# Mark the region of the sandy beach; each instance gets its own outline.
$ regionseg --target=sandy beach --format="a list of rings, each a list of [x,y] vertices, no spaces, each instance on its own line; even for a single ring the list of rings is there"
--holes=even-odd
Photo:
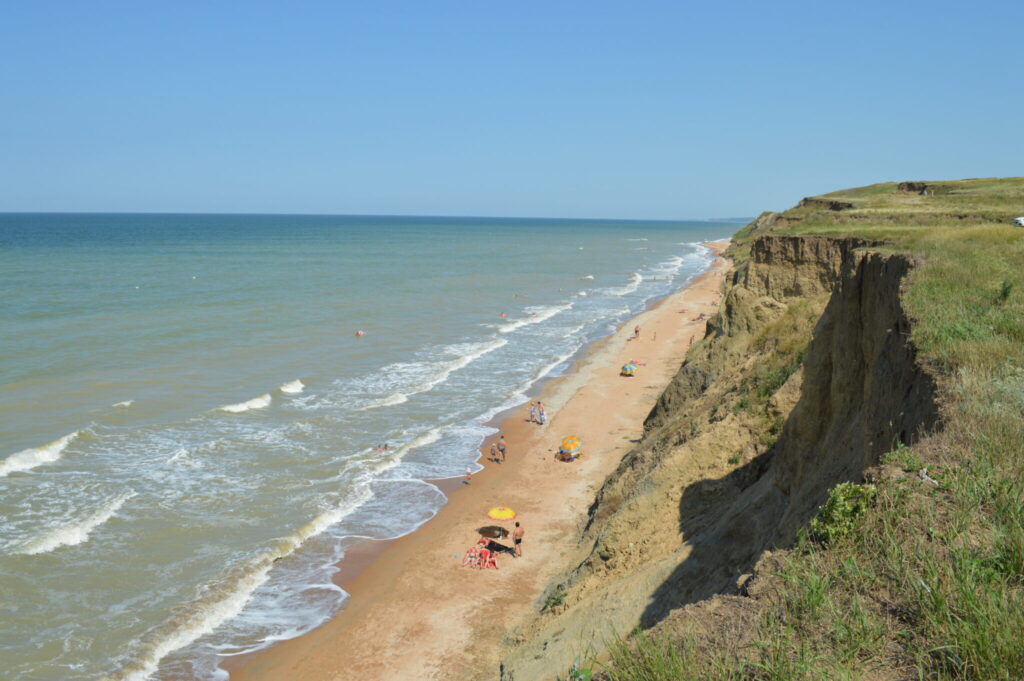
[[[484,444],[484,470],[474,474],[469,485],[458,479],[440,485],[450,499],[438,514],[416,532],[395,541],[365,543],[348,552],[337,580],[351,596],[342,613],[319,629],[255,654],[225,661],[232,679],[248,681],[442,679],[496,679],[502,637],[535,605],[597,488],[642,433],[642,422],[680,365],[692,340],[703,336],[706,316],[716,310],[727,262],[717,257],[711,269],[682,289],[623,325],[614,335],[597,343],[568,375],[548,382],[538,397],[547,407],[547,425],[530,424],[526,404],[499,425],[508,443],[507,462],[497,464],[487,459],[490,441]],[[478,538],[477,528],[495,523],[485,516],[488,509],[499,504],[515,509],[525,531],[522,559],[501,554],[496,571],[462,567],[462,555]],[[559,441],[566,435],[579,435],[584,439],[583,458],[572,464],[554,460]],[[620,377],[619,368],[631,359],[641,363],[635,378]],[[725,242],[707,244],[720,254]],[[639,339],[632,339],[637,325],[641,328]]]

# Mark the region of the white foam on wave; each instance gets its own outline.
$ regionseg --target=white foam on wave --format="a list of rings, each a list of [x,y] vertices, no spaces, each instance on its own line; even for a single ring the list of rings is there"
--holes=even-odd
[[[9,456],[0,463],[0,477],[4,477],[11,473],[28,471],[42,465],[56,461],[68,445],[80,435],[81,431],[75,431],[41,447],[26,449]]]
[[[579,278],[582,280],[594,280],[594,275],[586,275]]]
[[[301,380],[298,379],[284,384],[278,389],[285,394],[299,394],[303,392],[305,385]]]
[[[572,308],[573,303],[569,302],[562,305],[546,307],[531,307],[525,308],[525,311],[531,313],[529,317],[523,318],[498,327],[498,332],[504,334],[509,333],[525,326],[540,323],[549,319],[562,312]]]
[[[621,297],[627,295],[636,291],[645,278],[638,273],[634,272],[630,274],[630,282],[626,285],[622,287],[616,287],[603,290],[604,295],[616,297]]]
[[[396,405],[407,402],[409,397],[429,391],[449,378],[451,374],[467,366],[481,357],[502,347],[509,342],[504,339],[495,339],[484,342],[446,346],[443,350],[446,354],[460,355],[455,360],[447,360],[429,364],[424,372],[427,376],[424,380],[382,398],[373,401],[361,407],[361,411]],[[384,374],[395,368],[407,368],[414,365],[402,364],[404,365],[391,365],[380,370]]]
[[[684,257],[674,256],[672,258],[651,267],[650,271],[650,275],[659,278],[663,277],[674,278],[686,261]]]
[[[379,408],[399,405],[408,402],[410,393],[402,393],[398,392],[372,402],[364,406],[359,410],[364,411]]]
[[[195,468],[200,466],[199,462],[198,462],[191,457],[191,452],[186,447],[180,447],[166,460],[165,464],[185,465]]]
[[[391,452],[371,467],[373,471],[378,473],[396,467],[408,452],[414,449],[432,444],[438,441],[450,424],[446,424],[431,429]]]
[[[271,395],[268,393],[241,403],[222,406],[216,410],[231,413],[241,413],[251,410],[264,408],[270,405],[272,401]]]
[[[587,326],[587,322],[583,322],[585,323],[580,324],[565,332],[562,337],[567,339],[575,337],[577,333],[581,331]]]
[[[111,518],[121,507],[124,503],[137,495],[133,490],[111,499],[89,515],[74,520],[64,525],[50,529],[39,536],[24,543],[12,552],[27,555],[35,555],[49,552],[61,546],[72,546],[86,542],[91,532]]]
[[[639,242],[645,242],[649,240],[646,238],[627,238],[624,240],[628,241]]]
[[[220,580],[203,586],[197,600],[174,607],[170,619],[146,633],[136,642],[132,660],[115,673],[105,677],[105,681],[145,681],[157,671],[160,661],[169,654],[186,646],[214,630],[226,621],[240,613],[258,587],[266,581],[275,562],[292,554],[307,541],[343,519],[372,498],[373,492],[368,485],[363,485],[342,503],[325,511],[290,535],[277,540],[269,549],[226,573]]]
[[[130,407],[134,404],[134,400],[130,399],[112,404],[111,407],[116,408],[126,408]]]
[[[509,393],[507,398],[500,404],[484,412],[476,417],[476,421],[481,424],[486,423],[502,412],[525,403],[529,398],[526,392],[539,381],[546,377],[556,368],[571,358],[582,347],[583,343],[579,342],[570,349],[539,368],[527,379]]]

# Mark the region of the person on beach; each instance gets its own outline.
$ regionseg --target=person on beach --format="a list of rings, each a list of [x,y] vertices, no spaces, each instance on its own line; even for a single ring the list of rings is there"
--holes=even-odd
[[[469,485],[471,483],[472,477],[472,471],[469,469],[467,469],[465,477],[464,482],[465,485]]]
[[[490,446],[490,450],[489,457],[490,461],[494,462],[498,462],[497,449],[496,444],[492,442]]]
[[[546,414],[544,405],[540,402],[538,402],[538,424],[544,426],[546,419]]]
[[[506,455],[506,449],[507,445],[503,434],[501,434],[497,443],[497,447],[502,463],[506,462],[505,461]]]
[[[529,418],[528,422],[533,423],[536,421],[536,407],[532,401],[529,408]]]
[[[522,541],[524,534],[524,530],[517,520],[512,536],[514,544],[515,557],[522,557]]]
[[[639,325],[636,325],[634,329],[634,340],[638,340],[640,339],[640,335],[641,329]]]

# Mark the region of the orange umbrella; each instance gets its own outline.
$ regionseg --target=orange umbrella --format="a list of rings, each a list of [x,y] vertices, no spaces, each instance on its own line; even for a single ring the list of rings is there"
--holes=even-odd
[[[510,508],[502,506],[492,508],[487,512],[487,516],[492,519],[502,521],[513,520],[516,516],[516,512]]]
[[[582,444],[581,438],[577,436],[571,436],[564,438],[561,444],[561,450],[568,453],[576,453],[581,448]]]

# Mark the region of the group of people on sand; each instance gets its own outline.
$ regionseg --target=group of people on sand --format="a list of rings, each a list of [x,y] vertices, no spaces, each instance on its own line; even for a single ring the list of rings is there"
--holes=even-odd
[[[528,422],[543,425],[546,423],[546,413],[545,408],[542,402],[538,401],[536,403],[531,402],[529,406],[529,417]]]
[[[476,545],[467,550],[463,556],[462,565],[480,569],[494,568],[499,569],[497,563],[497,554],[502,553],[508,553],[517,558],[522,556],[522,543],[525,530],[518,521],[512,533],[513,547],[483,536],[480,537]],[[502,538],[508,535],[506,531],[502,530]]]
[[[489,460],[495,463],[504,463],[506,459],[507,443],[503,434],[500,434],[497,440],[490,445]]]

